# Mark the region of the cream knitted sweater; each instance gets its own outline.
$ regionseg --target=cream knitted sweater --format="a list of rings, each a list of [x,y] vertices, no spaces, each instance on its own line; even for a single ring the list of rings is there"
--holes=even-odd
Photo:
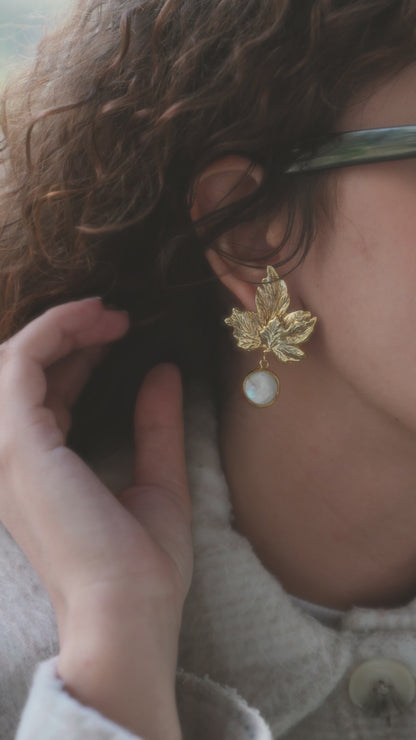
[[[180,652],[177,693],[184,740],[339,740],[414,740],[416,736],[416,703],[411,695],[416,671],[416,601],[401,609],[381,610],[354,609],[344,615],[339,630],[328,628],[298,607],[260,563],[247,540],[233,530],[228,491],[219,462],[214,413],[208,401],[193,402],[191,415],[186,424],[190,483],[193,497],[195,562],[194,580],[185,606]],[[134,735],[69,696],[56,673],[57,635],[54,615],[46,592],[24,556],[5,530],[0,528],[0,682],[0,740],[13,740],[18,724],[17,740],[138,740]],[[129,483],[132,453],[125,451],[94,468],[116,493]],[[358,693],[365,693],[367,700],[359,707],[349,698],[353,678],[364,661],[370,661],[368,671],[358,682]],[[404,686],[400,671],[409,683]],[[376,673],[381,664],[382,676]],[[384,658],[383,665],[374,660]]]

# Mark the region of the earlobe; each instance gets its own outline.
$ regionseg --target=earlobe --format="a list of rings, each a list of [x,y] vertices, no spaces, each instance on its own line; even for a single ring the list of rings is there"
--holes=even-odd
[[[255,310],[255,298],[257,285],[255,281],[260,281],[263,275],[257,268],[251,271],[256,273],[252,283],[248,279],[248,272],[250,268],[245,267],[243,268],[236,264],[232,264],[221,256],[213,247],[206,251],[206,257],[213,271],[224,286],[246,310]]]

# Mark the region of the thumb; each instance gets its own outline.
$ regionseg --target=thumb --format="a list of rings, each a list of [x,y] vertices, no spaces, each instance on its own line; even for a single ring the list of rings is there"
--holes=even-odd
[[[135,411],[135,437],[136,453],[134,482],[139,485],[163,487],[176,497],[185,510],[190,508],[185,461],[182,384],[179,369],[174,364],[164,363],[153,368],[146,377],[138,394]]]
[[[135,411],[135,457],[134,484],[118,498],[132,515],[136,517],[152,537],[175,561],[188,588],[190,582],[192,554],[190,526],[191,522],[191,505],[187,480],[184,445],[182,385],[179,370],[174,364],[159,364],[148,373],[137,396]]]

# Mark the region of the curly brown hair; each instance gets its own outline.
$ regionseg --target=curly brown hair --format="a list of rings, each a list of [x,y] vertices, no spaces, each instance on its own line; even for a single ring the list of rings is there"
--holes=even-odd
[[[10,83],[3,95],[1,121],[4,136],[1,155],[0,246],[0,340],[8,337],[34,316],[53,304],[93,294],[129,311],[134,329],[117,361],[108,359],[106,378],[118,368],[125,387],[126,374],[137,384],[139,360],[134,361],[133,342],[148,364],[169,356],[186,366],[186,357],[202,357],[198,335],[211,352],[217,331],[211,276],[202,253],[222,233],[241,222],[263,217],[284,207],[288,215],[286,241],[292,232],[295,212],[301,215],[302,229],[292,256],[295,262],[305,254],[314,233],[317,208],[313,208],[316,176],[293,176],[283,173],[294,149],[333,129],[342,110],[360,90],[416,60],[416,2],[412,0],[81,0],[60,29],[50,33],[40,44],[32,68]],[[188,216],[193,182],[210,161],[237,152],[264,166],[264,183],[250,196],[210,214],[196,231]],[[131,401],[127,392],[125,405],[118,403],[122,417]],[[90,413],[97,405],[97,392],[91,394]],[[192,343],[192,355],[181,349]],[[204,321],[207,331],[194,331]],[[279,264],[278,249],[273,262]]]

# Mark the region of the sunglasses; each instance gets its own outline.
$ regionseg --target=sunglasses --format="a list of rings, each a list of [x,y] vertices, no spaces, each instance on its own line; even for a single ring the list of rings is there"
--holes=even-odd
[[[284,171],[289,174],[313,172],[354,165],[403,159],[416,157],[416,125],[378,128],[337,133],[327,136],[320,141],[316,140],[308,149],[298,149],[294,151],[294,162]]]

